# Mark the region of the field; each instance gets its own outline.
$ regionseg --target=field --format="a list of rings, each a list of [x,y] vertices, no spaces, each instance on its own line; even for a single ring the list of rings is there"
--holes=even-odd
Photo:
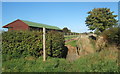
[[[71,39],[74,38],[78,37],[78,35],[66,35],[64,36],[66,41]]]
[[[70,45],[74,47],[76,46],[76,41],[78,40],[73,40],[69,42],[66,42],[66,45]]]
[[[65,45],[70,45],[74,47],[76,47],[76,40],[77,42],[76,38],[80,35],[68,35],[64,36],[65,38]]]

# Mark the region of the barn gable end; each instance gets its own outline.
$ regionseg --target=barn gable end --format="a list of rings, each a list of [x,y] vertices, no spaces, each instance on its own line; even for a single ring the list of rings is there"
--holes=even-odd
[[[18,19],[18,20],[12,22],[2,27],[4,28],[8,28],[8,31],[13,30],[29,30],[29,26],[25,23]]]

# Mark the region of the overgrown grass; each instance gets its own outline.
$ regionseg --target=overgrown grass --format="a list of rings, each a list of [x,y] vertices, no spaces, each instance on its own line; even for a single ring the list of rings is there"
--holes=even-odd
[[[60,58],[54,58],[48,57],[46,62],[44,62],[42,61],[42,57],[41,57],[37,59],[26,59],[22,58],[18,59],[14,59],[6,61],[3,61],[2,67],[2,71],[5,72],[118,72],[118,61],[117,57],[118,55],[117,53],[119,52],[115,51],[108,50],[104,50],[99,53],[90,54],[85,56],[83,56],[77,60],[73,62],[68,62],[67,60]]]
[[[49,58],[51,57],[47,58],[47,61],[43,62],[42,59],[42,57],[41,57],[39,58],[35,60],[36,59],[29,60],[22,58],[18,59],[14,59],[7,61],[6,60],[3,64],[2,71],[5,72],[62,72],[67,71],[65,69],[67,68],[64,68],[68,66],[66,65],[69,65],[65,59],[55,58]]]
[[[72,45],[70,46],[76,47],[76,41],[78,40],[73,40],[69,42],[66,42],[66,45]]]
[[[96,49],[96,44],[95,40],[91,39],[90,38],[90,43],[91,43],[94,50],[94,52],[97,48]]]
[[[2,55],[0,50],[0,74],[2,71]]]
[[[118,68],[119,66],[118,65],[117,52],[116,52],[109,50],[104,50],[99,53],[92,54],[84,56],[74,62],[72,67],[76,68],[74,70],[74,71],[79,72],[118,72]]]

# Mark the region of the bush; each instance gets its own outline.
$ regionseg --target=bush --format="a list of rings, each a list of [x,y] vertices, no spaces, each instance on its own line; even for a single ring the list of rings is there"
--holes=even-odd
[[[34,31],[12,31],[8,32],[4,32],[2,35],[3,36],[2,39],[3,37],[2,42],[2,52],[4,60],[5,58],[7,59],[16,58],[30,56],[38,57],[42,55],[43,46],[42,43],[43,39],[42,41],[42,32]],[[58,32],[53,32],[51,31],[47,33],[46,36],[46,49],[48,56],[52,53],[53,55],[51,56],[56,57],[61,57],[61,56],[63,49],[64,43],[64,39],[63,34]],[[50,50],[51,48],[51,52]]]
[[[120,45],[120,28],[118,27],[115,27],[111,28],[105,31],[101,34],[109,43],[116,44],[117,46]]]

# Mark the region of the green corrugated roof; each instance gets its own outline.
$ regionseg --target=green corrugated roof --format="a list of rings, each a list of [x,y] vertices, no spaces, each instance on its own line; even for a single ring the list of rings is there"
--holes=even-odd
[[[50,29],[52,29],[61,30],[61,29],[55,26],[52,26],[44,24],[32,22],[24,20],[22,20],[22,21],[30,26],[35,27],[40,27],[40,28],[44,27]]]

